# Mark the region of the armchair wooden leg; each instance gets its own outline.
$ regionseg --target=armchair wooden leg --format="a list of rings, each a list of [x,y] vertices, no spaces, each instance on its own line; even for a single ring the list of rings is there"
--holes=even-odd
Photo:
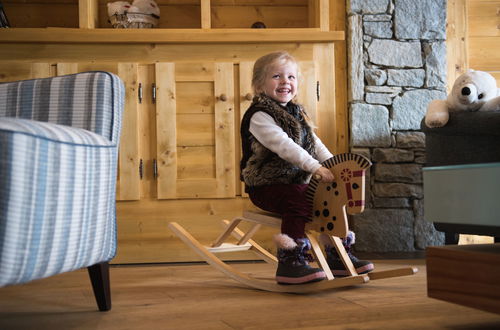
[[[92,285],[97,304],[100,311],[109,311],[111,308],[111,295],[110,291],[109,270],[109,262],[104,262],[87,267],[89,275]]]

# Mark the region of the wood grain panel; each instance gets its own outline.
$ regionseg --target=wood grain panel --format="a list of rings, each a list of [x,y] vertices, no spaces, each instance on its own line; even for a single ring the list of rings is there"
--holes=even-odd
[[[210,114],[177,114],[177,146],[215,146],[215,120],[214,115],[209,113]]]
[[[233,63],[215,63],[215,74],[214,89],[216,102],[215,105],[215,144],[216,172],[217,182],[216,193],[217,197],[235,197],[235,148],[234,105],[235,101],[234,98]]]
[[[176,88],[177,94],[177,113],[182,114],[214,114],[214,88],[213,79],[209,82],[187,82],[185,81],[177,82]]]
[[[30,79],[32,76],[32,67],[30,63],[14,62],[2,62],[0,65],[0,82],[16,81],[19,80]]]
[[[125,84],[125,107],[123,115],[121,140],[119,154],[119,179],[117,185],[117,200],[138,200],[140,196],[139,159],[139,148],[138,111],[137,95],[138,89],[138,65],[135,63],[118,63],[118,74]]]
[[[156,115],[156,130],[157,132],[156,151],[158,162],[157,198],[161,199],[174,197],[176,192],[177,174],[177,137],[176,114],[177,111],[176,98],[175,67],[174,63],[155,63],[155,72],[157,92]]]
[[[177,179],[180,180],[184,179],[189,180],[194,180],[202,178],[204,179],[209,178],[215,179],[216,175],[215,162],[216,164],[215,153],[215,146],[203,146],[201,147],[178,147],[177,150],[178,157],[177,164]],[[195,190],[198,188],[192,188]],[[197,185],[193,183],[193,185]]]
[[[469,39],[469,67],[477,70],[488,71],[500,71],[500,37],[473,37]]]

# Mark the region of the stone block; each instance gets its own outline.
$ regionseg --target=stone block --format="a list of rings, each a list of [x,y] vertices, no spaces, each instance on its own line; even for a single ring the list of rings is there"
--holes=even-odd
[[[398,96],[393,100],[392,128],[396,130],[416,130],[420,129],[420,123],[426,112],[428,104],[435,99],[442,99],[446,98],[446,94],[441,91],[420,89],[405,92],[402,96]]]
[[[446,0],[395,0],[394,5],[394,15],[395,35],[397,39],[437,39],[446,40]]]
[[[391,105],[393,99],[390,94],[380,93],[366,93],[365,98],[366,102],[372,104]]]
[[[394,69],[389,69],[387,73],[388,77],[387,84],[390,86],[418,87],[422,87],[424,85],[424,81],[426,76],[425,70],[421,69],[402,69],[398,70]]]
[[[398,148],[425,148],[425,134],[422,132],[397,132],[396,135],[396,144]]]
[[[426,86],[429,88],[440,88],[445,89],[446,87],[447,65],[446,67],[446,45],[444,41],[437,42],[432,42],[424,43],[424,49],[426,68]]]
[[[361,14],[383,14],[387,12],[389,6],[390,0],[372,0],[368,1],[362,0],[352,0],[347,2],[347,12],[350,14],[354,13]]]
[[[369,252],[384,252],[407,251],[414,251],[414,228],[413,224],[414,220],[413,211],[405,209],[366,209],[363,213],[353,216],[353,228],[356,234],[356,243],[354,247],[356,251]]]
[[[410,208],[410,204],[409,199],[405,198],[380,198],[376,197],[372,199],[373,206],[376,208]]]
[[[366,69],[365,72],[365,78],[368,85],[374,85],[379,86],[384,84],[387,80],[387,75],[385,70],[375,69]]]
[[[374,39],[368,48],[368,53],[370,62],[377,65],[381,65],[399,68],[417,68],[422,67],[423,61],[421,51],[421,45],[419,41],[404,42],[385,39]]]
[[[415,156],[413,151],[404,149],[389,148],[385,149],[377,148],[373,150],[372,160],[376,162],[394,163],[405,162],[412,162]]]
[[[349,30],[347,44],[347,48],[349,59],[350,57],[348,74],[349,84],[348,95],[349,101],[362,101],[364,98],[364,74],[363,51],[363,42],[362,19],[360,15],[353,15],[348,18],[348,26]]]
[[[380,182],[389,182],[412,183],[422,183],[422,166],[417,164],[392,164],[378,163],[374,165],[375,169],[375,181]]]
[[[381,22],[364,22],[363,25],[364,29],[364,33],[370,36],[377,38],[392,38],[393,33],[392,28],[392,22],[383,21]]]
[[[380,197],[394,197],[417,198],[423,198],[423,189],[422,185],[411,184],[403,183],[375,183],[372,188],[373,196]]]
[[[372,147],[370,146],[385,147],[390,146],[391,142],[391,132],[389,126],[389,113],[386,107],[379,105],[373,105],[357,103],[355,104],[351,104],[351,111],[350,115],[351,121],[351,145],[355,147]]]

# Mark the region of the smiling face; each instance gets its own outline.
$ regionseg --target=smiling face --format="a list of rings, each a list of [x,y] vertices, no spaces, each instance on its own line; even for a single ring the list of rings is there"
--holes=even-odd
[[[296,63],[289,61],[282,62],[278,62],[271,65],[267,71],[263,88],[264,93],[282,105],[285,105],[296,96],[298,83],[297,78],[298,72]]]

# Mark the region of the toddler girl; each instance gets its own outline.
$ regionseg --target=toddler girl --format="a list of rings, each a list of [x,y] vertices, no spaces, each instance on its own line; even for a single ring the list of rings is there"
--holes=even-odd
[[[333,156],[313,131],[308,122],[308,118],[302,106],[295,102],[298,85],[298,65],[294,58],[286,52],[274,52],[259,58],[254,65],[252,83],[255,96],[251,105],[242,119],[241,128],[242,147],[243,153],[241,163],[241,178],[245,183],[245,189],[254,204],[264,210],[280,214],[282,218],[281,233],[275,236],[277,246],[279,263],[275,278],[279,284],[300,284],[323,280],[326,276],[321,269],[312,267],[308,264],[310,244],[305,234],[305,223],[310,218],[311,206],[308,202],[305,195],[311,175],[318,175],[322,182],[334,182],[334,176],[329,170],[319,164]],[[326,246],[327,259],[334,274],[341,275],[346,271],[334,248]],[[373,269],[373,264],[367,261],[361,261],[349,254],[359,274]],[[345,240],[346,249],[350,247],[352,236]]]

